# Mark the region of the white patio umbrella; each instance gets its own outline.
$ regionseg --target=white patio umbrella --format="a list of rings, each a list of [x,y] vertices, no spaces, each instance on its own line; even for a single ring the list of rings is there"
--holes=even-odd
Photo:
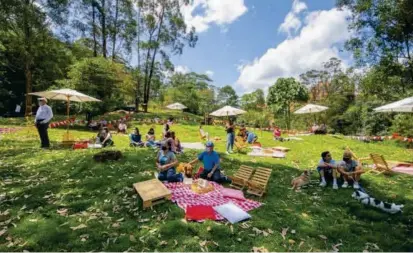
[[[165,107],[169,108],[167,109],[176,110],[182,110],[187,108],[187,107],[180,103],[175,103],[171,104]]]
[[[212,116],[221,117],[230,116],[234,116],[246,113],[246,111],[229,106],[224,106],[224,107],[209,114]]]
[[[319,105],[311,104],[307,104],[307,105],[301,108],[294,112],[294,114],[305,114],[318,113],[324,111],[328,109],[328,107]],[[316,123],[316,115],[314,115],[314,120]]]
[[[374,111],[379,112],[413,112],[413,97],[410,97],[382,106],[374,109]]]
[[[294,114],[303,114],[316,113],[324,111],[328,109],[328,107],[324,106],[317,105],[313,104],[307,104],[307,105],[294,112]]]
[[[45,91],[30,93],[27,94],[29,95],[33,95],[37,96],[44,97],[51,100],[62,100],[67,101],[67,114],[69,120],[70,110],[70,103],[71,101],[78,102],[101,102],[101,100],[94,98],[79,92],[75,90],[69,89],[61,89],[57,90]]]

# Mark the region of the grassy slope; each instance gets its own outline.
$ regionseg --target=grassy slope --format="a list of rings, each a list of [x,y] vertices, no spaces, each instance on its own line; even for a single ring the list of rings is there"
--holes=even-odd
[[[385,251],[413,251],[412,227],[413,195],[411,177],[399,175],[389,177],[366,175],[362,183],[366,190],[377,198],[404,204],[404,214],[390,215],[362,205],[351,198],[352,189],[333,191],[330,187],[325,189],[314,186],[296,193],[289,189],[291,178],[300,174],[293,161],[302,169],[312,167],[319,159],[319,154],[326,149],[330,150],[335,158],[341,157],[343,149],[348,144],[361,158],[374,151],[384,154],[390,160],[411,160],[412,152],[389,144],[366,144],[361,142],[324,136],[302,137],[306,140],[280,143],[272,141],[269,133],[258,133],[260,142],[267,146],[281,145],[292,148],[286,159],[252,158],[242,154],[223,156],[223,167],[227,174],[232,174],[241,163],[256,166],[271,167],[273,171],[268,194],[261,200],[266,204],[251,212],[253,218],[246,223],[249,227],[240,224],[232,225],[214,222],[196,223],[183,223],[184,212],[172,203],[163,204],[151,210],[142,210],[140,202],[131,187],[133,183],[153,178],[155,152],[149,149],[129,149],[127,136],[114,136],[116,147],[126,155],[122,161],[98,165],[91,159],[96,150],[60,150],[42,151],[38,149],[38,140],[36,134],[23,130],[17,133],[4,136],[0,143],[1,175],[1,193],[6,193],[6,199],[1,202],[0,211],[10,210],[11,216],[6,234],[0,237],[0,251],[58,251],[62,250],[81,251],[150,251],[201,251],[200,241],[216,241],[207,245],[209,251],[250,251],[253,246],[263,246],[272,251],[330,251],[333,245],[341,243],[340,251],[361,251],[370,245],[369,250],[374,250],[373,243]],[[179,126],[172,127],[183,142],[198,141],[196,126]],[[213,136],[219,136],[224,140],[224,129],[208,126],[204,128]],[[53,141],[60,141],[64,130],[52,129],[50,134]],[[88,138],[96,135],[92,132],[72,131],[77,138]],[[187,162],[197,154],[188,150],[179,160]],[[267,236],[255,234],[253,227],[263,230],[271,230],[275,232]],[[225,142],[217,142],[217,150],[223,153]],[[57,209],[68,209],[68,216],[58,215]],[[285,241],[280,234],[283,228],[289,228]],[[75,230],[70,229],[84,223],[86,228]],[[150,126],[139,126],[143,134]],[[155,130],[160,133],[161,125]]]

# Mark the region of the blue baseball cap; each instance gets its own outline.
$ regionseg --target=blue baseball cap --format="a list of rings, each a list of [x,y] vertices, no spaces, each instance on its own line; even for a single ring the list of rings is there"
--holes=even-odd
[[[206,147],[214,147],[214,143],[211,141],[207,141],[209,142],[206,142],[205,146],[206,144]]]

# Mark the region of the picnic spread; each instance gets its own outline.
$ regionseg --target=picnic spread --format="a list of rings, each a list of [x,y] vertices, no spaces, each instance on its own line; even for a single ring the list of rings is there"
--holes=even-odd
[[[207,219],[220,220],[224,220],[227,214],[225,206],[221,208],[218,208],[218,212],[214,209],[215,217],[211,216],[211,209],[227,204],[231,203],[238,208],[231,207],[229,210],[240,209],[245,212],[247,212],[260,207],[262,203],[252,200],[246,199],[243,195],[242,191],[235,190],[226,188],[218,183],[212,182],[207,183],[212,186],[214,190],[201,194],[194,192],[191,185],[186,185],[182,183],[165,183],[166,188],[171,191],[172,196],[171,201],[175,203],[187,213],[186,217],[191,220],[200,221]],[[192,214],[197,213],[196,217]]]

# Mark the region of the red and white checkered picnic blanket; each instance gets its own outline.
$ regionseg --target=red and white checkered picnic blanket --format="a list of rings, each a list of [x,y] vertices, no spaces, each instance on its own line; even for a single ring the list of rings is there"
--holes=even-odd
[[[203,194],[198,194],[192,191],[190,185],[186,185],[182,183],[165,183],[165,185],[172,193],[172,201],[177,203],[179,207],[185,210],[189,206],[203,205],[207,205],[213,207],[217,206],[231,202],[247,212],[256,208],[261,207],[262,203],[248,199],[242,200],[226,197],[223,196],[220,190],[224,188],[224,187],[214,182],[208,182],[214,185],[214,190],[210,192]],[[217,220],[222,220],[225,218],[216,213]]]

